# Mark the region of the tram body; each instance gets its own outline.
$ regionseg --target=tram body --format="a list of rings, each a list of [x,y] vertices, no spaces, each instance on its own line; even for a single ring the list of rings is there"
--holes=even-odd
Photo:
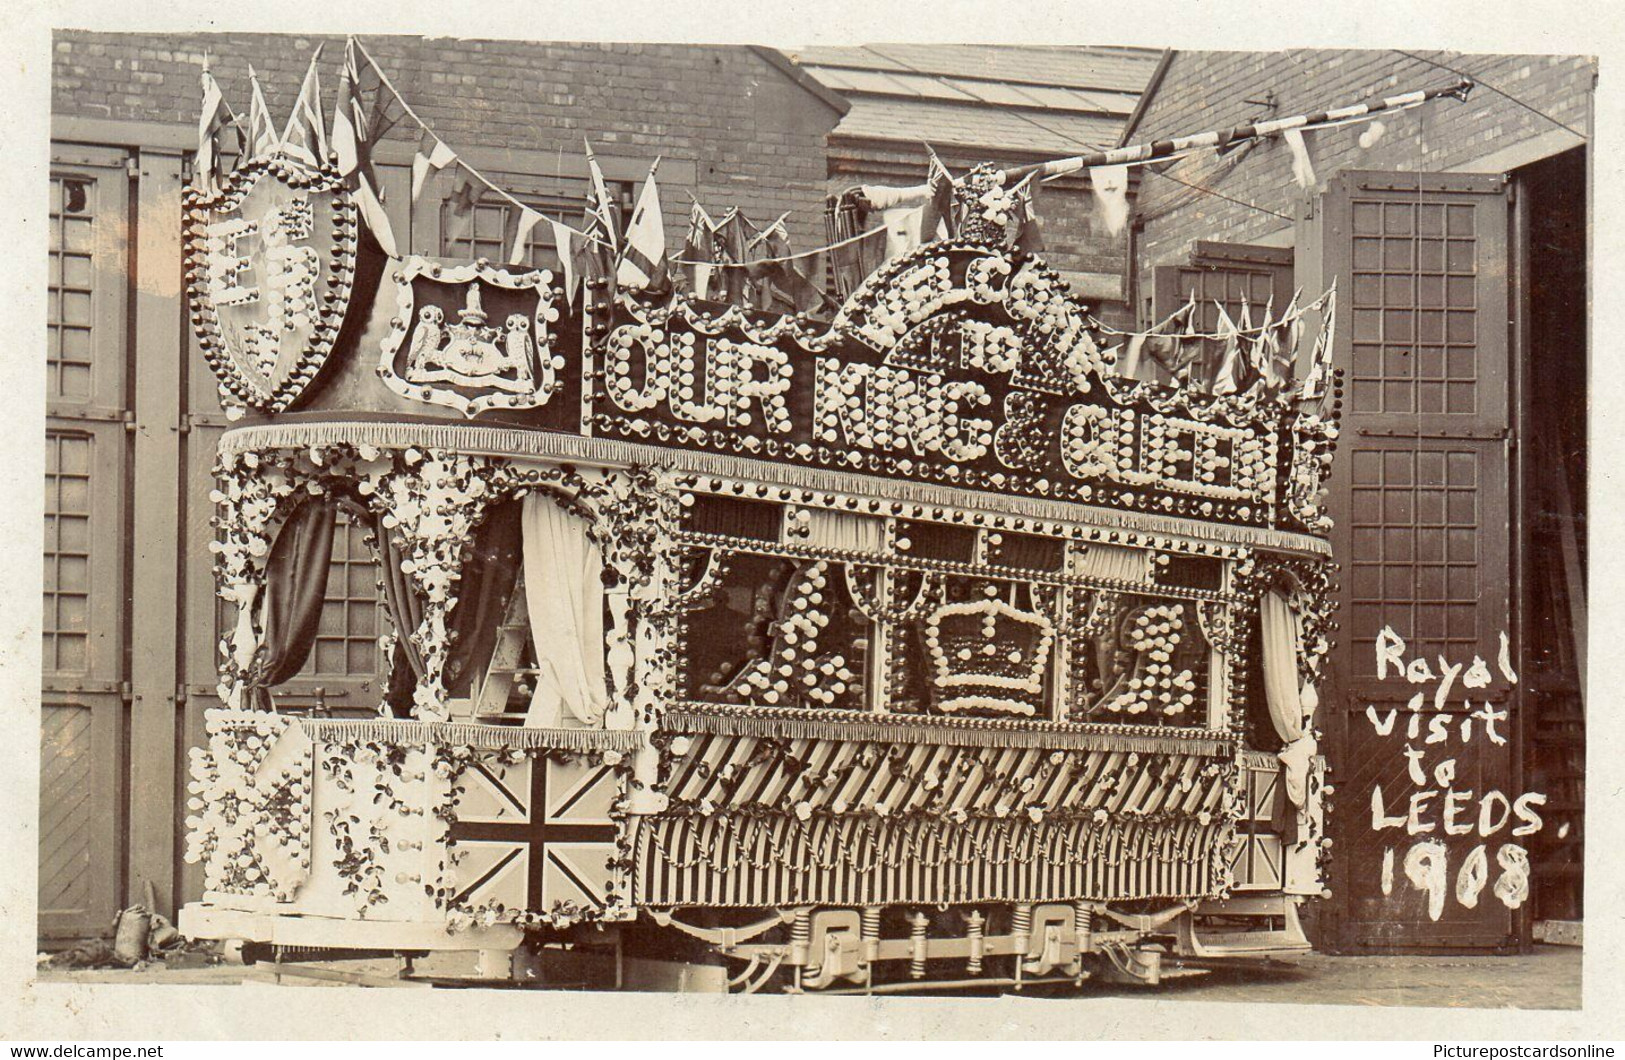
[[[186,935],[316,951],[479,951],[522,976],[569,948],[615,947],[622,985],[679,989],[844,991],[1076,980],[1100,971],[1155,982],[1164,959],[1211,960],[1304,950],[1298,908],[1324,891],[1326,775],[1314,741],[1314,681],[1329,639],[1329,553],[1319,493],[1337,430],[1324,342],[1299,365],[1322,381],[1222,396],[1119,374],[1123,340],[1102,334],[1041,260],[972,239],[932,243],[881,268],[826,322],[588,285],[571,300],[551,273],[490,263],[385,257],[363,239],[353,203],[331,174],[283,160],[244,166],[218,194],[188,199],[194,319],[236,422],[219,443],[217,588],[236,611],[221,641],[221,701],[193,758],[187,858],[202,863],[206,893],[180,915]],[[275,685],[295,669],[337,518],[368,524],[393,625],[391,686],[375,717],[277,710]]]

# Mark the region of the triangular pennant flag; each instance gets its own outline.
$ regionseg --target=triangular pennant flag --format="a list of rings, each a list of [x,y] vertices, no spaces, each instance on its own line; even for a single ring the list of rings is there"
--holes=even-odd
[[[521,265],[528,255],[528,243],[532,232],[543,216],[528,207],[523,207],[518,212],[507,260],[510,265]]]
[[[421,133],[412,164],[412,175],[411,196],[414,203],[420,199],[429,176],[442,170],[457,159],[455,152],[440,140],[426,127]]]
[[[1127,200],[1128,169],[1126,165],[1095,166],[1089,170],[1090,183],[1099,209],[1099,215],[1108,233],[1114,236],[1119,235],[1125,227],[1129,211]]]
[[[1304,135],[1301,129],[1294,128],[1285,130],[1282,135],[1291,153],[1293,178],[1305,190],[1312,190],[1317,183],[1315,172]]]
[[[195,184],[204,194],[213,194],[218,188],[222,168],[219,152],[219,134],[230,119],[230,110],[224,99],[222,90],[205,63],[200,77],[203,101],[198,130],[198,145],[195,168]]]
[[[267,157],[275,153],[280,141],[272,125],[268,107],[261,86],[251,64],[248,70],[251,86],[251,102],[249,116],[249,136],[251,156],[255,158]]]
[[[312,57],[288,121],[281,137],[281,149],[290,155],[316,165],[324,164],[328,155],[327,135],[323,117],[318,68],[322,49],[319,45]]]
[[[582,239],[581,234],[563,223],[549,218],[548,222],[552,228],[556,252],[560,261],[567,303],[572,306],[577,284],[578,275],[575,268],[576,261]]]
[[[659,162],[658,157],[650,170],[639,196],[626,232],[625,244],[617,267],[617,283],[622,286],[661,291],[668,285],[664,222],[655,175]]]

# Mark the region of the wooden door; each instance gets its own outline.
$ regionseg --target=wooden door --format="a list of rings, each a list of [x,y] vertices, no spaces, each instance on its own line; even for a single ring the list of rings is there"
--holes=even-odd
[[[43,633],[38,892],[40,935],[47,940],[106,935],[119,903],[125,813],[121,779],[128,675],[123,604],[129,575],[121,542],[129,458],[125,372],[127,343],[129,178],[123,152],[64,146],[54,158],[50,178],[44,536]]]
[[[1319,234],[1324,281],[1337,280],[1340,297],[1336,358],[1346,373],[1343,429],[1331,492],[1334,555],[1342,566],[1338,641],[1324,701],[1335,787],[1333,890],[1334,944],[1347,951],[1471,950],[1515,946],[1517,914],[1495,892],[1512,827],[1460,830],[1489,800],[1491,825],[1503,810],[1497,798],[1516,799],[1518,776],[1514,686],[1496,666],[1502,632],[1512,635],[1509,466],[1508,201],[1499,176],[1354,173],[1335,178],[1320,202]],[[1447,666],[1485,660],[1493,682],[1478,690],[1465,689],[1458,674],[1440,710],[1434,710],[1438,681],[1418,672],[1378,677],[1377,646],[1385,627],[1405,640],[1407,662],[1422,657],[1436,679]],[[1446,831],[1445,802],[1456,810],[1457,828]],[[1423,697],[1413,732],[1411,703],[1419,692]]]

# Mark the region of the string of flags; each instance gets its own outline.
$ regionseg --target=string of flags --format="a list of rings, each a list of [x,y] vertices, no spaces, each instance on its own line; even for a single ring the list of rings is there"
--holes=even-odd
[[[1287,307],[1276,315],[1273,298],[1264,305],[1260,321],[1253,322],[1253,306],[1243,299],[1236,317],[1220,302],[1212,303],[1216,326],[1209,332],[1191,326],[1201,305],[1192,292],[1183,305],[1145,331],[1121,331],[1090,316],[1089,325],[1103,337],[1120,340],[1111,348],[1120,377],[1160,383],[1199,381],[1217,396],[1241,393],[1261,384],[1265,392],[1280,393],[1295,383],[1298,346],[1305,331],[1304,318],[1316,313],[1329,324],[1321,330],[1298,392],[1305,397],[1318,397],[1336,305],[1336,283],[1313,302],[1300,306],[1301,289],[1295,292]]]
[[[1034,254],[1044,248],[1039,203],[1041,184],[1086,169],[1098,219],[1108,233],[1120,234],[1128,220],[1129,168],[1169,162],[1203,150],[1223,151],[1245,142],[1280,137],[1291,153],[1293,178],[1307,189],[1317,180],[1305,133],[1367,122],[1360,144],[1369,147],[1384,131],[1379,115],[1406,110],[1444,96],[1466,99],[1471,80],[1341,108],[1001,170],[985,164],[956,179],[928,144],[926,182],[906,187],[863,185],[831,198],[826,207],[826,244],[792,253],[785,215],[760,228],[736,208],[716,220],[694,201],[680,259],[667,260],[664,219],[656,177],[660,158],[651,165],[622,238],[615,204],[590,143],[585,146],[590,181],[580,228],[534,209],[493,182],[435,134],[399,93],[362,44],[348,37],[331,130],[324,123],[318,69],[321,48],[312,56],[287,124],[280,132],[273,126],[260,82],[250,66],[250,107],[246,119],[232,111],[204,58],[196,183],[206,194],[217,190],[223,176],[222,137],[232,131],[239,161],[282,154],[318,166],[330,161],[356,201],[367,229],[387,256],[400,254],[372,157],[374,147],[403,119],[416,124],[419,134],[411,166],[410,198],[417,203],[434,175],[453,167],[458,175],[447,203],[451,242],[467,233],[482,197],[492,194],[509,206],[502,242],[508,264],[523,264],[537,226],[548,224],[560,260],[566,296],[571,302],[581,284],[664,292],[672,289],[675,264],[695,296],[779,311],[812,312],[833,303],[822,281],[827,274],[838,298],[846,298],[876,267],[924,243],[959,236],[970,226],[981,238],[1002,232],[1004,245]]]
[[[1412,109],[1440,98],[1466,99],[1474,84],[1464,78],[1456,83],[1328,110],[1112,149],[1001,170],[996,183],[1011,189],[1051,181],[1070,174],[1086,172],[1103,228],[1114,236],[1121,233],[1128,219],[1127,193],[1129,168],[1170,163],[1202,151],[1226,152],[1243,143],[1281,138],[1291,155],[1293,179],[1304,189],[1313,189],[1316,179],[1307,134],[1355,124],[1370,124],[1359,140],[1362,148],[1372,147],[1385,131],[1379,117]],[[888,228],[897,233],[896,247],[937,237],[925,219],[945,194],[940,160],[931,151],[926,182],[909,186],[860,185],[845,192],[846,200],[859,199],[887,219]],[[946,178],[950,188],[963,182]]]

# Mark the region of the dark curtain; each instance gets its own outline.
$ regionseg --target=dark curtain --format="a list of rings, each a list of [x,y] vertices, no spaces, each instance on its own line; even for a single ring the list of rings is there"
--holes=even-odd
[[[395,633],[395,643],[385,700],[394,716],[409,716],[415,688],[424,671],[422,654],[410,638],[422,621],[423,605],[411,576],[400,569],[404,556],[390,531],[380,520],[375,520],[374,529],[377,539],[385,601]]]
[[[335,529],[337,503],[330,495],[303,501],[284,522],[267,561],[261,646],[249,683],[254,704],[267,709],[272,705],[269,690],[293,677],[305,666],[319,629]]]
[[[522,565],[521,530],[522,501],[514,499],[492,506],[474,532],[471,550],[464,563],[455,602],[446,622],[452,635],[444,678],[448,698],[468,697],[474,681],[483,674],[492,655],[498,632]]]

